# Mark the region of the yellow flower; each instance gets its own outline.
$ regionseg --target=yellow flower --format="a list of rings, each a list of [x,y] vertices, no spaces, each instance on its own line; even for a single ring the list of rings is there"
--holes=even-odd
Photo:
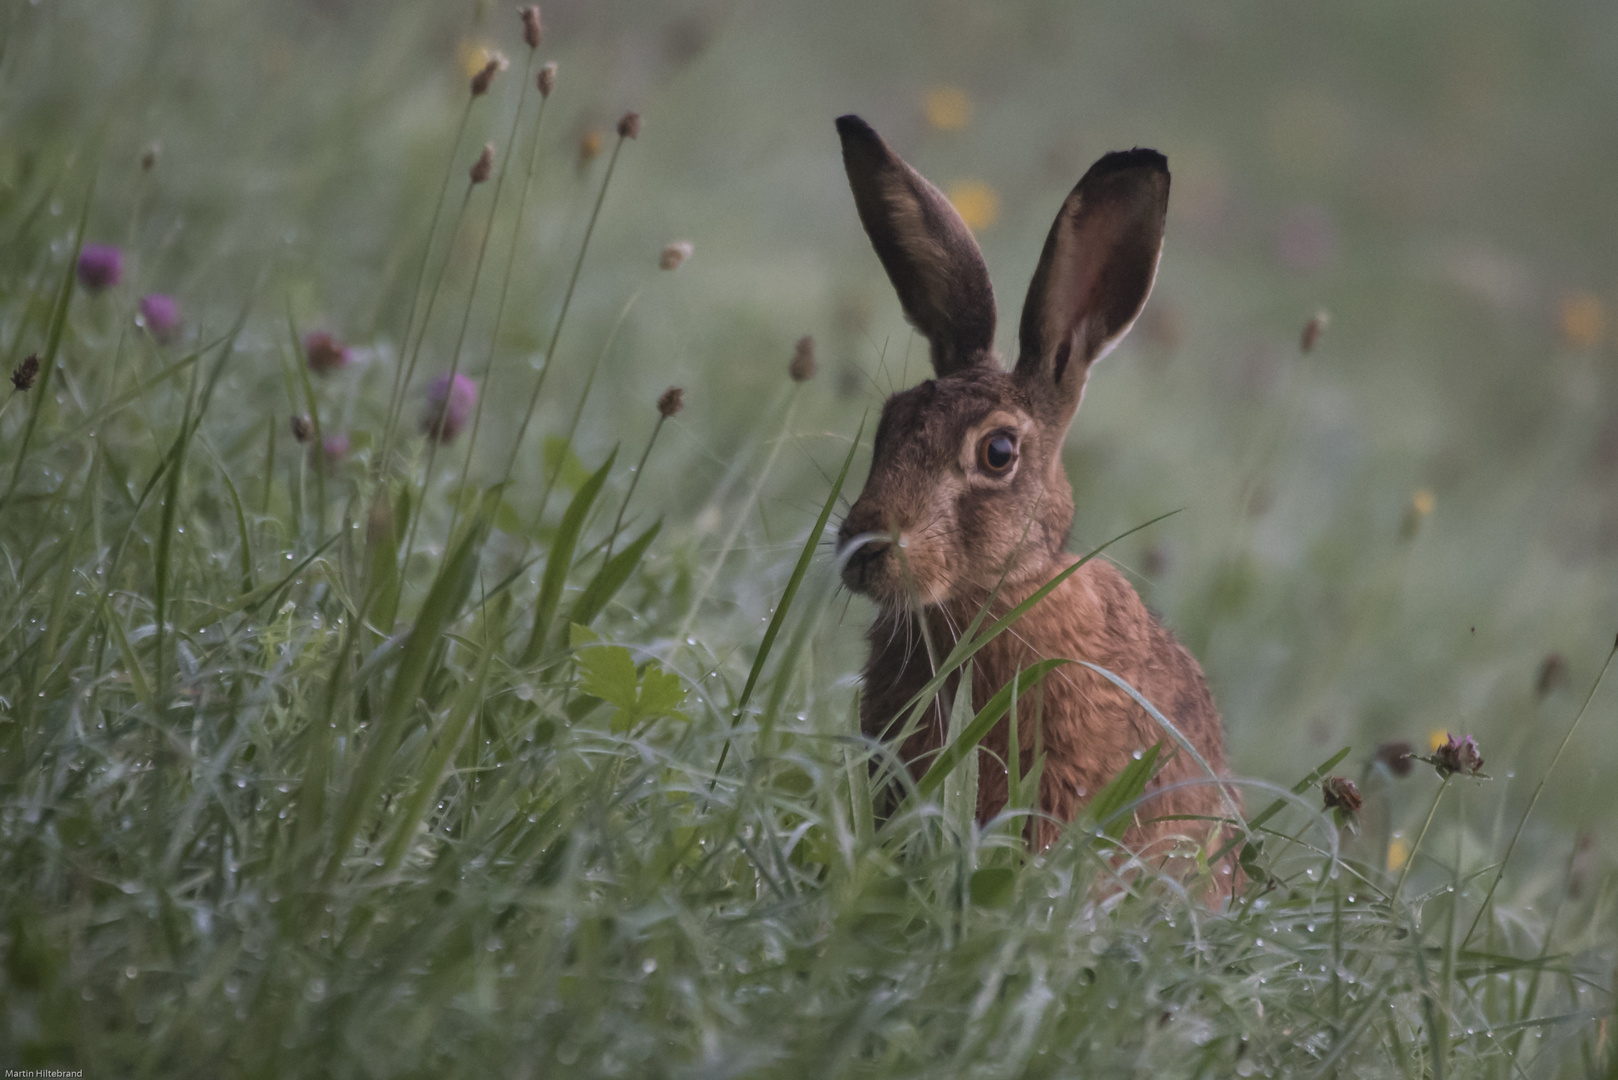
[[[1598,297],[1579,289],[1563,296],[1558,307],[1559,325],[1565,341],[1574,348],[1591,348],[1600,343],[1604,336],[1606,320],[1604,307]]]
[[[1432,514],[1435,500],[1434,495],[1429,489],[1419,489],[1412,494],[1411,501],[1411,508],[1414,513],[1421,516]]]
[[[972,103],[964,91],[954,87],[935,87],[925,93],[922,103],[923,112],[929,126],[938,131],[957,131],[963,129],[970,123],[972,116]]]
[[[1390,841],[1387,856],[1387,866],[1390,871],[1396,871],[1401,870],[1409,859],[1410,851],[1409,846],[1403,838],[1396,835]]]
[[[1449,733],[1443,729],[1433,729],[1429,734],[1428,744],[1431,752],[1435,752],[1440,748],[1447,744],[1449,737]]]
[[[951,186],[946,194],[968,228],[977,231],[987,228],[997,220],[999,211],[999,195],[992,186],[980,181],[964,181]]]
[[[457,47],[457,63],[467,77],[471,78],[482,71],[493,53],[487,46],[468,40],[462,40]]]

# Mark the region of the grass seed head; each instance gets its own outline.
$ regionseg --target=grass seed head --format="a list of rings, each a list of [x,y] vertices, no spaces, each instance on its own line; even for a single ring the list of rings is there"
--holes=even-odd
[[[1330,319],[1329,313],[1324,310],[1320,310],[1308,320],[1303,329],[1300,341],[1300,349],[1303,354],[1310,354],[1316,346],[1329,325]]]
[[[40,361],[37,354],[31,354],[15,367],[10,376],[11,381],[16,391],[27,391],[34,385],[40,370]]]
[[[352,360],[352,350],[327,331],[312,331],[304,337],[305,356],[310,370],[320,375],[326,375],[346,367]]]
[[[659,258],[659,267],[664,270],[675,270],[692,255],[694,249],[692,243],[685,241],[679,241],[668,244],[663,248]]]
[[[121,279],[123,270],[123,260],[121,252],[116,246],[106,244],[93,243],[82,246],[77,267],[77,275],[82,286],[95,293],[117,285]]]
[[[540,8],[536,5],[530,5],[520,9],[520,15],[523,33],[523,39],[530,49],[536,49],[541,43],[543,39],[543,31]]]
[[[641,128],[641,119],[639,113],[632,111],[628,111],[620,119],[617,126],[617,133],[621,138],[632,139],[637,139]]]
[[[603,141],[601,132],[597,129],[591,129],[582,135],[579,145],[579,163],[581,167],[596,159],[601,154]]]
[[[788,373],[794,382],[803,383],[813,378],[817,369],[813,336],[805,335],[797,341],[789,366]]]
[[[160,144],[155,141],[148,144],[139,157],[139,165],[143,172],[150,172],[156,166],[161,149]]]
[[[556,62],[547,62],[540,70],[537,77],[537,88],[543,98],[548,98],[555,87],[558,68]]]
[[[490,54],[483,67],[472,78],[470,88],[471,94],[474,98],[487,94],[489,90],[495,75],[506,68],[507,60],[502,54],[495,52]]]
[[[494,160],[495,148],[493,143],[486,143],[479,156],[469,170],[470,182],[475,185],[486,182],[491,174]]]
[[[158,344],[168,344],[178,336],[182,323],[179,307],[175,299],[169,295],[152,293],[142,298],[139,304],[138,325],[142,326]]]
[[[657,404],[658,411],[663,418],[669,418],[678,414],[684,407],[682,388],[671,386],[660,395]]]
[[[1552,652],[1543,659],[1536,682],[1536,692],[1538,696],[1543,697],[1566,684],[1568,680],[1568,671],[1565,659],[1560,653]]]
[[[313,427],[310,417],[302,414],[298,414],[291,417],[290,426],[291,433],[296,441],[301,444],[306,443],[312,435]]]

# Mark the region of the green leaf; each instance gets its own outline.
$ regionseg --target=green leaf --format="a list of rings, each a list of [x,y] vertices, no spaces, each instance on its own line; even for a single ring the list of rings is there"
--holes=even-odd
[[[647,715],[667,715],[676,710],[686,697],[686,689],[679,676],[665,671],[651,663],[644,672],[639,705]]]
[[[1100,789],[1090,803],[1087,812],[1090,819],[1096,823],[1104,834],[1114,840],[1120,839],[1131,823],[1133,815],[1123,813],[1140,799],[1156,770],[1157,761],[1163,745],[1161,741],[1148,748],[1138,759],[1133,759],[1110,781]]]
[[[1009,906],[1013,900],[1015,884],[1015,872],[1009,867],[991,867],[977,870],[971,875],[969,882],[969,892],[972,903],[981,907],[1001,908]]]
[[[603,465],[583,483],[570,503],[552,540],[537,602],[533,627],[521,661],[524,666],[534,663],[541,655],[571,567],[577,542],[590,509],[601,490],[616,458],[616,447]]]
[[[638,700],[637,680],[634,662],[628,649],[621,646],[599,646],[581,650],[578,656],[582,677],[579,688],[582,692],[602,699],[622,709],[635,709]]]

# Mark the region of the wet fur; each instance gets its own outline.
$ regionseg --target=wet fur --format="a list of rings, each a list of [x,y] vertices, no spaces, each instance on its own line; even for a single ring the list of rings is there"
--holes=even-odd
[[[935,673],[927,638],[941,658],[992,595],[992,617],[1005,613],[1077,560],[1065,551],[1074,513],[1072,491],[1060,459],[1067,428],[1079,406],[1090,366],[1125,334],[1145,303],[1158,264],[1169,178],[1163,157],[1143,149],[1105,156],[1083,178],[1058,213],[1035,272],[1019,328],[1021,354],[1012,372],[992,352],[993,300],[974,240],[948,203],[856,117],[837,123],[860,216],[909,317],[932,344],[936,378],[895,394],[883,406],[867,484],[840,529],[846,585],[877,600],[862,702],[862,727],[872,737],[891,738],[905,719],[905,707]],[[1166,763],[1150,788],[1164,794],[1145,803],[1124,838],[1130,848],[1165,853],[1175,836],[1204,842],[1221,827],[1211,820],[1153,821],[1168,816],[1229,817],[1235,792],[1213,781],[1126,692],[1075,662],[1057,668],[1019,708],[1020,771],[1032,768],[1037,744],[1045,755],[1033,841],[1044,847],[1141,750],[1163,741]],[[1112,564],[1098,558],[1081,567],[973,658],[973,707],[980,710],[1016,673],[1043,658],[1081,659],[1113,671],[1170,719],[1220,777],[1226,768],[1222,724],[1201,669]],[[1003,720],[980,745],[979,818],[987,821],[1006,807],[1008,722]],[[943,744],[954,677],[899,750],[914,776],[921,777]],[[974,446],[1003,431],[1016,436],[1016,463],[1003,475],[975,462]]]

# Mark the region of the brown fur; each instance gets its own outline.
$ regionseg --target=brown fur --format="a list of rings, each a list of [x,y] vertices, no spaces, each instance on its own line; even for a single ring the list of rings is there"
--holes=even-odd
[[[937,378],[893,395],[882,410],[868,482],[839,531],[845,584],[879,603],[865,676],[861,726],[872,737],[892,737],[908,703],[935,673],[926,640],[941,658],[991,597],[994,617],[1013,608],[1077,559],[1064,552],[1075,509],[1060,452],[1092,364],[1126,333],[1149,295],[1161,245],[1169,182],[1162,156],[1143,149],[1105,156],[1080,181],[1056,218],[1035,273],[1019,329],[1022,352],[1013,371],[1004,371],[982,333],[994,325],[993,302],[971,234],[946,202],[856,117],[838,122],[859,212],[908,316],[931,341]],[[1052,819],[1038,822],[1033,839],[1044,847],[1137,752],[1162,741],[1167,762],[1149,789],[1165,793],[1142,806],[1124,841],[1136,851],[1182,835],[1202,842],[1219,826],[1207,821],[1153,821],[1174,814],[1228,819],[1235,794],[1209,777],[1128,694],[1096,672],[1073,662],[1053,671],[1019,712],[1020,768],[1027,773],[1038,742],[1046,756],[1038,804]],[[1116,674],[1168,717],[1219,777],[1226,769],[1221,721],[1198,663],[1153,616],[1117,569],[1099,558],[1082,566],[972,659],[974,711],[1030,663],[1049,658],[1089,661]],[[980,744],[979,818],[986,821],[1005,807],[1008,791],[1006,720]],[[918,778],[943,745],[953,679],[899,750]]]

